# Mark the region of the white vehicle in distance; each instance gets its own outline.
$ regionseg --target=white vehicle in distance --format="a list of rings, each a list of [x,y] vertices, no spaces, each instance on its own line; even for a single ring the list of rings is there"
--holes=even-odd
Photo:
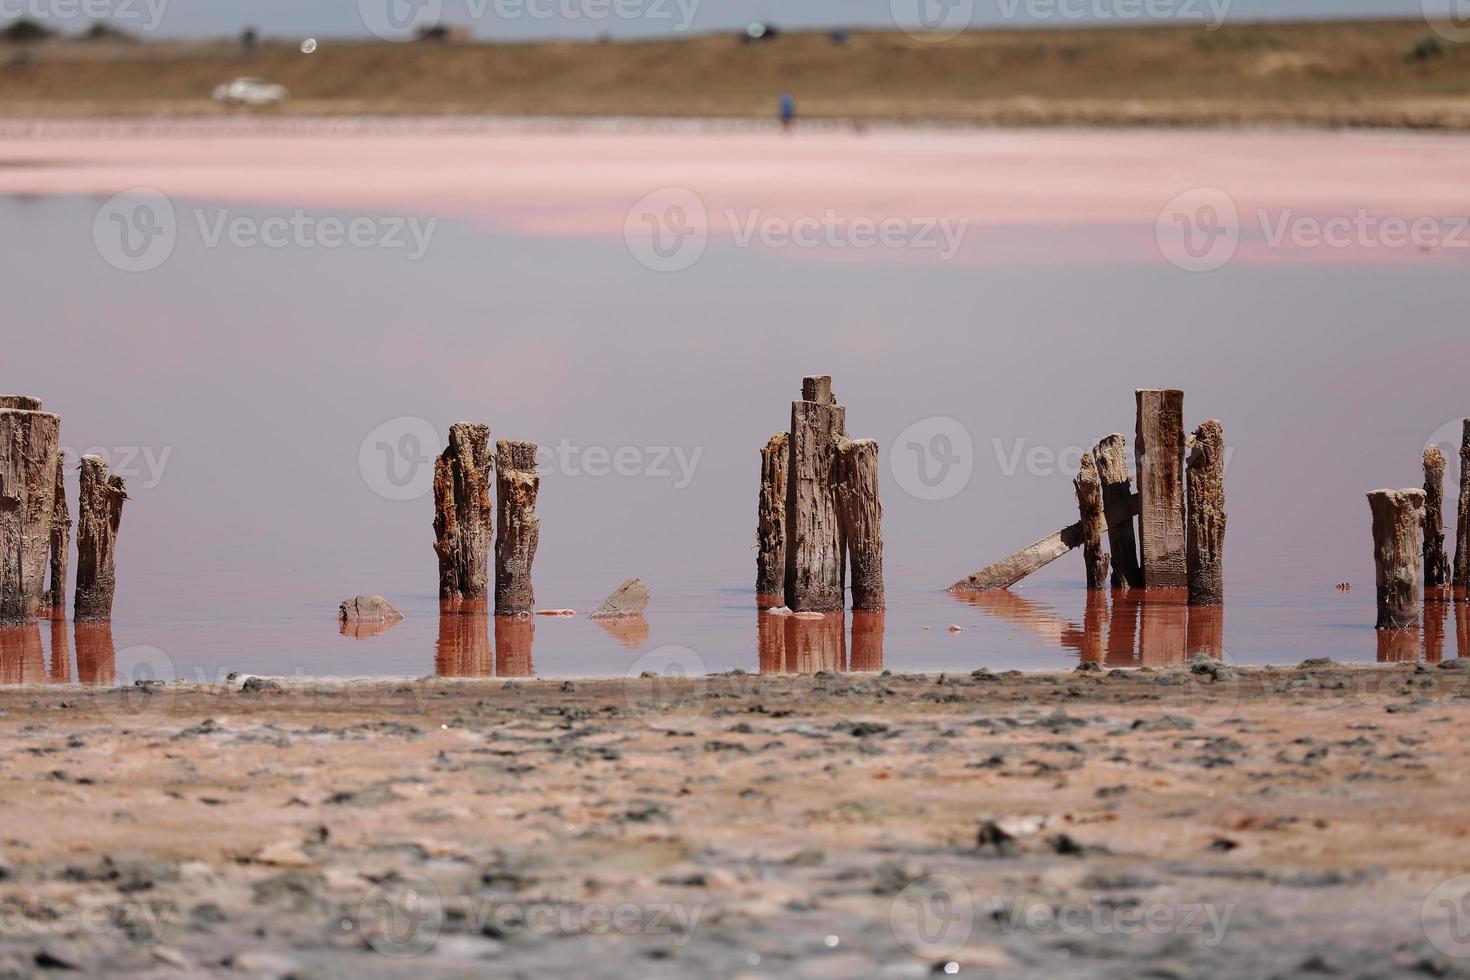
[[[289,92],[284,86],[266,82],[261,79],[249,77],[241,77],[215,87],[212,97],[215,101],[231,105],[266,106],[277,104],[289,98]]]

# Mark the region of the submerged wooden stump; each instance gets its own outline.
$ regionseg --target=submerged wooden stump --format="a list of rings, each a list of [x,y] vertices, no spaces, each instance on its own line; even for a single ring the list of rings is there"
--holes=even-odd
[[[1080,470],[1074,481],[1074,485],[1079,507],[1081,535],[1086,575],[1086,587],[1090,590],[1100,590],[1107,587],[1109,559],[1101,543],[1107,526],[1104,516],[1101,481],[1091,455],[1084,453],[1081,458]]]
[[[1139,529],[1141,563],[1145,585],[1150,588],[1185,588],[1188,582],[1185,533],[1183,392],[1175,389],[1137,389],[1136,394],[1137,415],[1135,449],[1140,506]]]
[[[499,440],[496,455],[498,529],[495,551],[495,611],[497,615],[529,615],[535,611],[532,568],[539,540],[539,520],[535,508],[539,487],[539,477],[536,471],[536,444],[532,442]]]
[[[1425,493],[1419,489],[1377,490],[1367,495],[1372,512],[1378,617],[1377,629],[1399,629],[1417,625],[1420,612],[1420,542],[1424,517]]]
[[[1424,584],[1426,588],[1438,588],[1448,584],[1450,577],[1450,562],[1445,550],[1445,537],[1443,523],[1443,495],[1446,460],[1439,446],[1435,444],[1426,448],[1423,455],[1425,503],[1425,517],[1423,543],[1424,567]]]
[[[845,559],[840,523],[837,513],[835,475],[837,444],[846,437],[845,410],[835,403],[829,377],[807,377],[803,382],[803,400],[792,403],[786,507],[785,604],[794,611],[829,611],[843,608]]]
[[[74,615],[77,620],[110,619],[115,589],[116,544],[123,504],[127,497],[123,478],[109,474],[106,460],[97,455],[85,455],[81,458],[77,530],[78,560]]]
[[[1197,427],[1193,434],[1188,463],[1186,555],[1189,601],[1190,605],[1217,605],[1223,602],[1223,547],[1227,521],[1223,483],[1225,454],[1222,426],[1218,420],[1210,420]]]
[[[758,511],[756,592],[758,596],[779,597],[784,601],[785,549],[785,512],[789,463],[789,434],[778,433],[770,438],[761,452],[761,481]]]
[[[448,445],[435,463],[434,483],[436,552],[439,562],[440,599],[452,600],[485,598],[488,594],[488,569],[493,519],[490,497],[490,485],[492,460],[488,445],[490,427],[484,424],[460,422],[450,426]]]
[[[40,411],[40,400],[28,396],[0,395],[0,622],[17,623],[34,619],[41,613],[47,597],[45,580],[52,537],[53,512],[60,463],[59,434],[60,417]]]
[[[66,499],[64,482],[65,462],[65,452],[60,450],[58,457],[51,524],[49,586],[43,599],[43,605],[50,616],[65,617],[65,593],[68,575],[72,522]]]
[[[1062,529],[950,585],[945,591],[961,594],[1005,589],[1082,544],[1084,534],[1082,524],[1078,522]],[[1134,493],[1128,500],[1115,502],[1105,507],[1105,520],[1110,528],[1131,520],[1138,515],[1139,495]]]
[[[1460,471],[1456,533],[1456,547],[1453,565],[1453,585],[1462,589],[1470,587],[1470,418],[1463,420],[1462,443],[1459,451]]]
[[[1126,436],[1116,432],[1099,441],[1095,448],[1095,463],[1102,486],[1103,506],[1107,512],[1124,507],[1133,498],[1132,479],[1126,463]],[[1139,562],[1133,519],[1111,523],[1108,528],[1109,548],[1111,555],[1111,584],[1113,588],[1143,588],[1144,582]]]
[[[882,509],[878,491],[879,455],[877,442],[869,439],[841,441],[838,446],[837,465],[837,494],[839,519],[851,569],[852,608],[856,610],[880,610],[885,604],[883,573]]]

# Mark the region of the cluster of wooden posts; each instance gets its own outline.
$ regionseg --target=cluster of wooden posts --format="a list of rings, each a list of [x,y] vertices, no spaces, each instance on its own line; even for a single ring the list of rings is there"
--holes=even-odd
[[[950,592],[971,593],[1008,588],[1076,547],[1083,548],[1088,589],[1100,590],[1110,585],[1116,589],[1186,589],[1190,606],[1223,604],[1223,547],[1226,525],[1224,494],[1225,445],[1220,421],[1207,420],[1186,437],[1183,421],[1183,392],[1176,389],[1138,389],[1136,395],[1135,455],[1138,491],[1133,492],[1126,460],[1126,436],[1115,433],[1099,441],[1091,454],[1083,453],[1075,487],[1081,520],[949,586]]]
[[[440,600],[470,609],[484,608],[490,598],[489,566],[492,534],[498,522],[498,536],[494,538],[494,611],[496,615],[527,616],[536,612],[531,573],[539,539],[539,520],[535,508],[540,481],[536,471],[536,446],[534,442],[498,440],[493,458],[489,448],[490,427],[482,423],[458,422],[450,427],[447,447],[435,462],[434,484],[436,553],[439,561]],[[497,515],[491,512],[491,473],[495,479]]]
[[[848,439],[844,408],[835,401],[829,375],[803,378],[801,399],[792,403],[789,431],[772,436],[763,449],[757,529],[757,591],[759,602],[770,604],[778,599],[793,612],[827,612],[844,608],[847,572],[850,565],[852,609],[877,611],[884,607],[883,556],[878,478],[878,444],[871,439]]]
[[[41,617],[64,617],[72,523],[64,490],[64,453],[60,448],[60,416],[42,411],[40,399],[28,396],[0,395],[0,623],[26,623]],[[77,531],[77,566],[74,617],[78,620],[110,619],[115,590],[116,542],[126,490],[121,476],[109,476],[107,461],[98,455],[81,457]]]
[[[1413,628],[1421,622],[1421,569],[1424,593],[1444,596],[1452,587],[1461,598],[1470,584],[1470,417],[1463,421],[1462,441],[1459,449],[1460,475],[1453,561],[1445,548],[1444,503],[1444,483],[1446,459],[1438,444],[1428,446],[1423,453],[1424,489],[1378,490],[1368,493],[1373,528],[1378,630]]]

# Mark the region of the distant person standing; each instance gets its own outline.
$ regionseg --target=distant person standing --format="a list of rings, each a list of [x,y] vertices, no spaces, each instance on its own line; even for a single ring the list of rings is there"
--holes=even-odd
[[[783,131],[789,131],[793,128],[796,114],[796,107],[793,95],[782,93],[779,98],[778,114]]]

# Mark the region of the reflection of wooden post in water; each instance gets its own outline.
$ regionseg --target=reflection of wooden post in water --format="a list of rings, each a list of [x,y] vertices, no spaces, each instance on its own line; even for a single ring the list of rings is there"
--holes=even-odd
[[[1107,526],[1103,515],[1102,488],[1092,457],[1084,452],[1081,457],[1079,473],[1073,482],[1078,502],[1087,590],[1101,590],[1107,587],[1109,559],[1103,547],[1102,539]]]
[[[116,682],[116,652],[109,620],[89,622],[77,622],[74,626],[74,641],[77,663],[77,679],[81,683],[109,685]]]
[[[1434,444],[1425,449],[1423,454],[1425,503],[1425,518],[1423,535],[1424,583],[1426,589],[1442,587],[1450,581],[1450,562],[1445,550],[1445,539],[1443,523],[1443,495],[1446,460],[1438,445]]]
[[[1128,509],[1132,496],[1132,480],[1126,464],[1126,436],[1116,432],[1099,441],[1095,448],[1095,461],[1102,486],[1104,511],[1119,512]],[[1109,524],[1108,533],[1111,556],[1111,584],[1115,589],[1144,587],[1143,576],[1138,560],[1134,524],[1131,518],[1125,521],[1116,521]]]
[[[489,677],[494,675],[494,657],[491,649],[487,599],[457,601],[447,600],[440,602],[439,628],[435,648],[435,667],[437,675],[447,677]]]
[[[495,616],[495,664],[496,674],[501,677],[520,677],[531,676],[533,669],[532,650],[535,628],[534,617]]]
[[[1458,593],[1453,604],[1454,610],[1457,656],[1463,658],[1470,658],[1470,604],[1466,600],[1463,593]]]
[[[490,472],[492,460],[488,445],[490,426],[460,421],[450,426],[448,445],[436,461],[433,484],[435,507],[435,549],[439,563],[440,599],[484,599],[488,594],[488,565],[493,516],[490,499]]]
[[[1076,625],[1056,615],[1049,607],[1006,590],[953,593],[956,598],[1006,622],[1029,629],[1053,645],[1062,646],[1067,645],[1067,637],[1074,634],[1077,629]]]
[[[1420,611],[1420,553],[1425,497],[1424,491],[1419,489],[1377,490],[1367,495],[1372,513],[1378,618],[1376,626],[1380,629],[1397,629],[1417,625]]]
[[[760,673],[785,673],[785,621],[786,617],[770,615],[757,610],[757,648],[759,669]]]
[[[49,584],[43,602],[47,614],[53,617],[64,619],[66,606],[65,597],[68,573],[72,523],[66,498],[64,482],[65,452],[59,450],[53,501],[53,512],[51,526]]]
[[[0,684],[28,684],[41,683],[46,680],[46,667],[39,625],[35,623],[0,626]]]
[[[1106,655],[1106,665],[1110,667],[1131,667],[1137,665],[1136,644],[1140,606],[1144,593],[1138,589],[1114,593],[1107,638]]]
[[[1464,589],[1470,586],[1470,417],[1462,422],[1462,442],[1459,450],[1460,474],[1458,496],[1455,555],[1453,561],[1453,586]]]
[[[1421,630],[1415,626],[1403,628],[1380,628],[1376,630],[1377,648],[1377,663],[1389,663],[1417,662],[1420,654]]]
[[[54,495],[58,483],[59,455],[59,416],[39,411],[41,401],[27,396],[0,395],[0,622],[19,623],[34,619],[41,613],[46,595],[45,577],[52,530]]]
[[[1095,591],[1089,590],[1087,594],[1079,651],[1082,662],[1087,663],[1102,664],[1105,659],[1106,637],[1110,618],[1106,591]]]
[[[50,632],[51,660],[49,674],[52,683],[69,683],[71,678],[71,653],[66,621],[63,615],[51,619]]]
[[[1187,588],[1184,481],[1183,392],[1178,390],[1138,389],[1136,393],[1137,414],[1135,451],[1140,499],[1139,537],[1144,581],[1148,588]]]
[[[885,603],[883,572],[882,511],[878,491],[878,445],[872,439],[840,440],[837,451],[837,504],[842,536],[848,555],[851,572],[852,609],[871,610],[883,609]]]
[[[646,644],[650,633],[649,623],[643,615],[635,615],[611,617],[596,617],[591,620],[618,642],[629,649],[638,650]]]
[[[1224,660],[1225,649],[1223,627],[1224,605],[1190,605],[1187,614],[1187,632],[1185,654],[1190,657],[1196,654],[1203,654],[1213,659]]]
[[[1211,419],[1195,429],[1187,462],[1186,561],[1188,579],[1189,601],[1192,605],[1215,605],[1223,602],[1223,546],[1227,523],[1224,488],[1225,447],[1221,423]]]
[[[867,610],[855,609],[852,613],[851,640],[849,670],[855,672],[881,672],[883,668],[883,650],[886,613],[882,610]]]
[[[837,443],[846,436],[845,410],[834,401],[830,376],[804,378],[802,400],[792,403],[786,508],[786,530],[785,605],[796,611],[825,611],[842,609],[844,600],[843,576],[845,555],[837,510],[834,475]]]
[[[532,568],[539,540],[539,518],[535,511],[540,479],[536,471],[536,444],[531,442],[499,440],[496,457],[498,528],[495,552],[495,611],[497,615],[529,615],[535,612]]]
[[[78,515],[78,561],[74,614],[76,620],[105,620],[111,616],[115,587],[116,544],[123,504],[127,497],[123,479],[115,475],[109,477],[106,459],[95,455],[85,455],[81,458]]]
[[[785,551],[785,512],[789,463],[789,434],[777,433],[771,437],[761,452],[761,483],[758,507],[756,595],[771,600],[765,605],[779,605],[784,602]]]
[[[1155,667],[1181,663],[1186,659],[1188,607],[1186,589],[1155,589],[1150,587],[1140,604],[1139,665]]]
[[[845,613],[839,610],[822,614],[820,619],[785,616],[786,671],[790,673],[809,674],[819,671],[841,672],[846,670]]]
[[[1445,622],[1450,610],[1451,602],[1444,589],[1438,589],[1431,593],[1427,591],[1424,602],[1423,634],[1425,661],[1431,663],[1438,663],[1443,660],[1445,640]]]

